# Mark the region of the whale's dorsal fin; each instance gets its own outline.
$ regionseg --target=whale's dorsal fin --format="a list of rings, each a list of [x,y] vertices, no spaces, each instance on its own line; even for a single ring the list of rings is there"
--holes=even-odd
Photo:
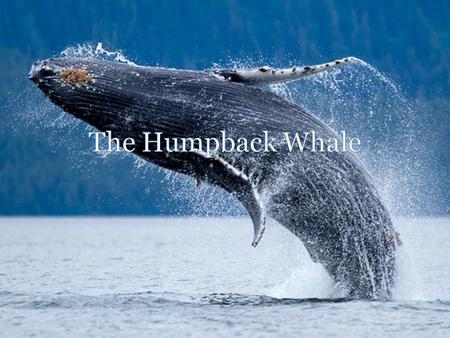
[[[208,166],[208,170],[212,172],[207,178],[210,182],[219,184],[236,196],[243,205],[249,214],[253,222],[254,234],[252,245],[254,248],[261,239],[265,229],[266,217],[265,207],[255,185],[249,177],[243,172],[222,158],[217,156],[211,157],[202,151],[197,150],[192,152],[200,158],[203,164]]]
[[[268,66],[265,66],[253,69],[231,70],[233,69],[222,69],[214,70],[213,73],[217,76],[219,76],[231,82],[235,82],[250,85],[262,85],[278,83],[296,80],[334,68],[350,62],[357,62],[360,60],[352,56],[321,64],[309,66],[302,66],[287,68],[272,68]]]

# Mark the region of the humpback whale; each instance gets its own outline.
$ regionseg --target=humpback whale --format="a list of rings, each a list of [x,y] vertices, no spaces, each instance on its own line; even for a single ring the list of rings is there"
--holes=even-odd
[[[398,241],[391,219],[365,167],[352,152],[314,152],[310,141],[305,143],[303,152],[289,152],[285,143],[277,144],[278,152],[235,152],[217,151],[211,156],[200,150],[188,152],[145,151],[144,132],[159,131],[167,138],[217,138],[223,130],[228,134],[249,139],[262,136],[263,131],[272,134],[287,132],[313,132],[323,139],[336,138],[336,132],[311,113],[265,89],[263,85],[295,80],[355,61],[350,57],[318,65],[279,69],[266,66],[253,69],[217,69],[201,71],[138,66],[89,58],[60,57],[34,62],[29,77],[52,102],[70,114],[103,132],[107,131],[119,139],[133,138],[136,142],[134,154],[157,165],[224,189],[235,196],[250,214],[254,231],[252,245],[256,246],[263,234],[267,216],[271,217],[301,239],[313,260],[322,264],[340,288],[346,291],[349,297],[371,299],[387,299],[391,296],[395,278],[396,264],[395,252]]]

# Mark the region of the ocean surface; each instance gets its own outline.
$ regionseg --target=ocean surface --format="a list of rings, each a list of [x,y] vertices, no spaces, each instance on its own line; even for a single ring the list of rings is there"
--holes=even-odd
[[[404,244],[399,251],[399,276],[394,299],[387,302],[344,299],[321,266],[312,262],[299,240],[274,222],[269,222],[266,232],[257,248],[251,248],[252,226],[249,218],[0,218],[0,337],[136,337],[146,336],[163,337],[271,337],[325,336],[330,337],[370,336],[421,337],[450,337],[450,218],[395,219]]]

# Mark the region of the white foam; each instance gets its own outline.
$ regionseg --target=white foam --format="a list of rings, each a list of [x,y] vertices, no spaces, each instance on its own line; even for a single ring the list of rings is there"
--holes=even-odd
[[[309,261],[302,266],[292,271],[285,281],[269,290],[268,295],[277,298],[296,298],[300,299],[307,298],[331,298],[339,296],[339,290],[337,290],[331,278],[322,266],[311,261]]]
[[[393,291],[393,298],[396,300],[424,300],[426,299],[423,292],[423,287],[421,283],[420,279],[417,273],[416,268],[411,259],[411,255],[408,249],[404,244],[398,249],[397,256],[397,272],[396,283],[395,287]]]

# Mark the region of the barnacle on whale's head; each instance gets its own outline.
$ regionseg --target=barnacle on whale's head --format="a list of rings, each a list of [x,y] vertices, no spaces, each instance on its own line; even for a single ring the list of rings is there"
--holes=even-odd
[[[67,83],[71,85],[75,85],[86,84],[93,81],[93,77],[92,76],[86,69],[80,68],[63,68],[59,73],[59,74],[63,80]]]

